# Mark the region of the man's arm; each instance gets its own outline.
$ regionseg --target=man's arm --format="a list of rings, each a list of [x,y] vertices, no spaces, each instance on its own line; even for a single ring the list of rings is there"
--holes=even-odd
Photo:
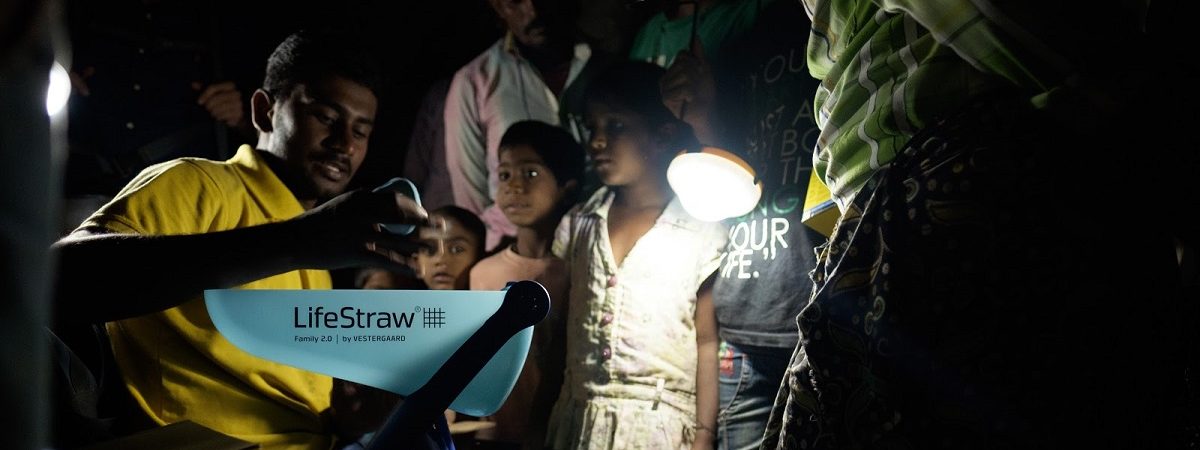
[[[718,333],[712,294],[712,289],[715,279],[715,272],[701,286],[697,294],[697,304],[695,314],[695,320],[697,343],[696,397],[696,420],[697,426],[693,448],[711,450],[715,445],[716,436],[715,432],[719,406],[718,381],[717,371]]]
[[[289,221],[212,233],[165,236],[112,234],[100,229],[81,230],[55,243],[52,248],[58,259],[55,301],[60,319],[76,322],[98,322],[122,319],[171,308],[208,289],[228,288],[277,274],[299,269],[330,269],[360,265],[382,266],[394,270],[406,270],[405,255],[414,252],[418,245],[405,238],[381,231],[377,223],[426,224],[428,216],[415,202],[399,194],[356,191],[338,197]]]
[[[491,204],[488,181],[486,134],[480,123],[474,87],[470,79],[471,75],[468,70],[461,70],[454,76],[448,92],[444,111],[445,139],[445,155],[454,197],[455,204],[480,215],[486,207]]]
[[[445,143],[444,108],[450,80],[441,80],[434,83],[426,93],[416,115],[408,143],[403,170],[403,177],[409,179],[425,193],[432,184],[429,180],[446,175],[434,173],[435,150],[444,153]],[[445,158],[444,154],[440,157]]]

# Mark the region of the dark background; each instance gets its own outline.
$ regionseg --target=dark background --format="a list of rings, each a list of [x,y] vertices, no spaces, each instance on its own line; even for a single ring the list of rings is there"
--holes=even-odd
[[[100,47],[95,41],[113,38],[110,32],[95,33],[100,24],[118,23],[117,28],[126,28],[153,38],[189,37],[209,33],[222,78],[234,81],[242,92],[245,109],[249,107],[249,95],[260,86],[267,57],[286,36],[302,28],[347,27],[368,36],[389,80],[380,98],[380,107],[368,155],[351,187],[377,185],[401,173],[409,135],[419,106],[431,83],[447,78],[497,40],[503,34],[502,25],[486,0],[459,0],[420,2],[355,0],[320,2],[303,2],[276,0],[215,1],[185,0],[65,0],[67,27],[76,54],[74,71],[84,70],[79,61],[88,54],[102,62],[136,60],[127,50]],[[595,50],[624,54],[639,25],[662,6],[662,1],[596,0],[549,0],[578,2],[577,37],[591,44]],[[108,153],[136,150],[143,142],[121,140],[125,121],[113,119],[112,124],[96,125],[102,138],[91,141],[116,142]],[[88,187],[78,188],[79,173],[88,174],[88,167],[77,172],[69,167],[66,177],[67,195],[102,193],[111,196],[124,182],[109,183],[101,189]],[[80,140],[80,131],[99,121],[78,119],[72,112],[72,145],[87,144],[89,135]],[[188,155],[224,160],[239,143],[254,143],[234,137],[225,155],[206,154],[207,148]],[[116,95],[131,97],[110,102],[117,108],[137,108],[130,103],[138,96],[115,87]],[[130,77],[155,77],[153,70],[119,66]],[[154,21],[142,20],[144,13],[155,10]],[[139,124],[137,131],[145,135],[153,134]],[[176,108],[166,107],[162,114],[175,114]],[[163,72],[162,78],[177,76]]]

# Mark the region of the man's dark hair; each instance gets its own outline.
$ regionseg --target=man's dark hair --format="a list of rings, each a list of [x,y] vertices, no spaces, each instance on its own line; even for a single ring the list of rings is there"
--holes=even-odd
[[[380,65],[370,50],[369,42],[360,35],[347,31],[326,29],[322,30],[302,30],[287,37],[270,55],[264,77],[263,88],[275,98],[287,96],[297,84],[314,82],[333,76],[339,76],[363,85],[380,98],[383,81]]]
[[[481,258],[485,255],[486,237],[486,229],[484,224],[478,216],[470,211],[454,205],[446,205],[431,211],[430,215],[439,215],[453,219],[463,226],[465,230],[477,237],[477,242],[476,255]]]
[[[499,144],[502,152],[504,148],[520,145],[528,145],[539,155],[547,167],[554,175],[560,187],[572,180],[576,180],[577,184],[582,183],[585,167],[585,156],[582,148],[569,133],[559,127],[543,122],[531,120],[516,122],[506,130]]]

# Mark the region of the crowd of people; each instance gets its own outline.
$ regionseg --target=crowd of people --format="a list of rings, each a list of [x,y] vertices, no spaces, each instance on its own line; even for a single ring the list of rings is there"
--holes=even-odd
[[[535,328],[528,360],[506,404],[491,417],[446,414],[448,421],[489,423],[458,436],[460,447],[487,449],[734,449],[999,448],[1183,448],[1194,442],[1192,313],[1186,275],[1196,223],[1177,210],[1200,197],[1184,182],[1198,168],[1187,144],[1169,143],[1153,125],[1181,122],[1180,105],[1139,117],[1187,81],[1158,31],[1176,23],[1178,3],[1114,1],[1085,7],[1056,2],[853,0],[664,0],[627,39],[586,40],[576,1],[490,0],[503,35],[453,74],[430,75],[401,166],[373,169],[415,180],[427,203],[353,183],[367,159],[387,82],[379,55],[353,30],[328,27],[294,31],[267,56],[261,85],[239,91],[207,40],[146,40],[103,25],[133,20],[112,11],[88,30],[101,35],[72,68],[72,168],[67,184],[100,196],[52,249],[58,259],[55,331],[98,325],[117,385],[105,395],[93,432],[58,439],[96,440],[187,419],[269,449],[349,449],[363,446],[400,396],[263,360],[236,349],[216,331],[200,297],[205,288],[330,289],[348,272],[348,287],[372,289],[498,290],[515,280],[538,280],[553,299],[551,314]],[[762,187],[760,204],[740,217],[704,223],[684,210],[667,180],[667,167],[680,150],[726,148],[749,163]],[[826,185],[842,217],[828,236],[801,221],[812,176]],[[382,223],[419,226],[411,238],[388,233]],[[147,59],[184,73],[150,77]],[[1131,203],[1157,217],[1115,218]],[[1141,192],[1125,184],[1129,178],[1153,178]],[[128,104],[111,90],[147,93]],[[1155,154],[1143,157],[1128,148],[1135,139]],[[83,408],[70,426],[99,413]]]

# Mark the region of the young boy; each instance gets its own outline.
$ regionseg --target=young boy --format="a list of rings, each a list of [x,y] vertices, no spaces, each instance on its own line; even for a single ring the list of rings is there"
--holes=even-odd
[[[416,254],[414,270],[429,290],[467,290],[470,284],[469,277],[471,269],[485,253],[484,248],[486,231],[485,226],[478,216],[468,210],[452,205],[447,205],[430,212],[430,222],[434,227],[420,229],[419,241],[426,246]],[[456,417],[455,411],[445,410],[447,421],[453,423]]]
[[[478,263],[471,271],[471,289],[495,290],[502,289],[508,282],[528,279],[541,282],[550,291],[552,300],[565,295],[566,272],[561,259],[554,257],[550,251],[554,231],[563,215],[577,200],[585,164],[583,150],[568,133],[553,125],[536,121],[522,121],[511,126],[502,137],[499,150],[497,204],[508,220],[517,227],[517,237],[514,243]]]
[[[555,229],[563,215],[577,200],[585,164],[583,150],[568,133],[558,127],[538,121],[522,121],[511,126],[500,139],[496,204],[517,230],[515,242],[477,264],[471,271],[471,289],[476,290],[500,290],[510,281],[533,280],[542,283],[551,295],[551,316],[535,328],[534,344],[527,363],[508,401],[492,418],[497,424],[496,429],[480,431],[475,437],[481,441],[491,441],[515,448],[523,441],[540,446],[547,414],[560,385],[562,362],[547,361],[544,356],[562,353],[547,350],[552,346],[560,346],[563,335],[561,327],[568,279],[566,264],[550,252]]]
[[[440,229],[430,228],[420,230],[420,242],[427,246],[416,254],[416,273],[430,290],[466,290],[469,286],[469,270],[484,254],[484,243],[485,229],[481,220],[474,214],[462,208],[454,206],[444,206],[430,213],[430,221],[435,224],[445,224]]]
[[[686,214],[666,183],[666,169],[673,155],[694,140],[689,129],[662,105],[658,82],[664,71],[652,64],[631,62],[615,66],[595,80],[589,89],[586,120],[592,133],[588,149],[603,187],[563,219],[557,230],[552,251],[566,261],[570,275],[564,384],[551,416],[547,444],[555,449],[594,448],[639,448],[686,449],[696,445],[711,448],[716,417],[716,329],[709,296],[701,293],[702,282],[717,268],[727,234],[719,224],[700,222]]]

